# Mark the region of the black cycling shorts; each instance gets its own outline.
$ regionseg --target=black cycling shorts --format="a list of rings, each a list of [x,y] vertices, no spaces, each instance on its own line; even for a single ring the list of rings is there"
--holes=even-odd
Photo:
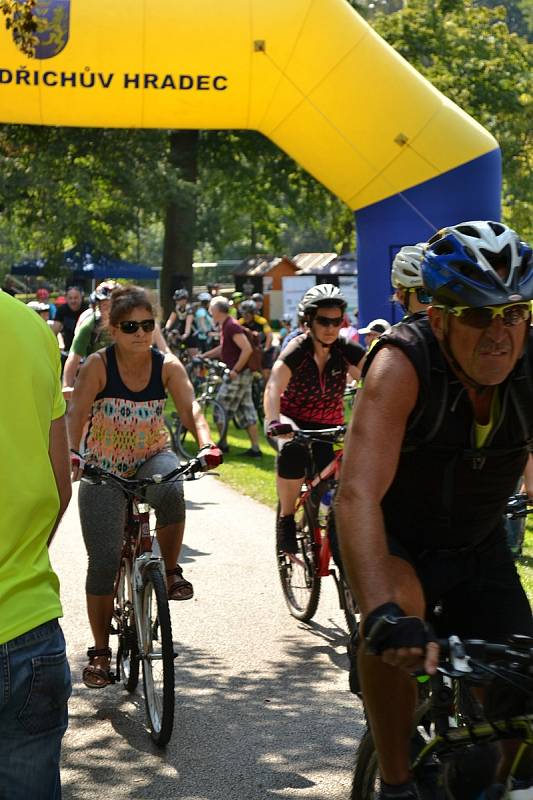
[[[520,581],[512,555],[507,545],[503,522],[486,539],[471,550],[463,550],[456,553],[437,551],[424,553],[420,558],[390,536],[388,540],[390,553],[407,561],[413,566],[422,585],[427,603],[427,616],[440,637],[455,634],[462,638],[479,638],[494,642],[505,642],[512,633],[533,636],[533,619],[530,605]],[[436,615],[432,612],[437,604],[442,610]]]
[[[276,347],[271,347],[267,350],[263,351],[262,356],[262,369],[272,369],[276,354]]]
[[[283,444],[277,458],[277,470],[279,477],[287,479],[299,479],[305,477],[309,459],[308,451],[305,446],[289,441]],[[325,468],[334,458],[333,446],[329,443],[315,442],[312,446],[313,457],[317,473]],[[304,430],[318,430],[332,427],[328,425],[295,421],[298,427]]]

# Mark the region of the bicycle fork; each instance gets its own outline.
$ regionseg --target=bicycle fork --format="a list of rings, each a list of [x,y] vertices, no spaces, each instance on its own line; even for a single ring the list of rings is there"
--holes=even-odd
[[[162,658],[161,654],[146,653],[146,643],[150,641],[151,637],[146,635],[144,628],[145,621],[143,611],[143,577],[144,571],[149,564],[155,563],[166,581],[163,558],[154,555],[149,551],[138,556],[133,563],[132,576],[132,590],[134,610],[134,615],[140,659],[152,658],[153,660]]]

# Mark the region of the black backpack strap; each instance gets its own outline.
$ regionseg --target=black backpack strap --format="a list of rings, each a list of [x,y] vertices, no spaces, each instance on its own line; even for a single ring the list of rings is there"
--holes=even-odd
[[[522,431],[524,438],[528,445],[529,451],[533,450],[532,412],[533,406],[533,378],[530,360],[527,353],[521,359],[520,369],[518,369],[509,384],[509,394],[510,398],[513,403]]]

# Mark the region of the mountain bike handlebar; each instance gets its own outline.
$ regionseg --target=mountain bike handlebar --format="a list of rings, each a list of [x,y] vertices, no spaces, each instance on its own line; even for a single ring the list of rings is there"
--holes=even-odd
[[[130,479],[118,476],[94,464],[84,462],[82,480],[93,483],[98,483],[107,480],[119,485],[126,493],[133,494],[151,485],[166,483],[177,480],[195,480],[198,473],[202,473],[209,469],[205,457],[200,456],[190,460],[185,464],[164,475],[158,474],[142,479]]]
[[[315,441],[317,442],[334,443],[342,440],[346,432],[346,426],[342,425],[329,428],[314,430],[294,429],[291,425],[287,424],[278,423],[274,432],[269,431],[268,435],[273,437],[284,436],[291,434],[295,442],[307,443]]]

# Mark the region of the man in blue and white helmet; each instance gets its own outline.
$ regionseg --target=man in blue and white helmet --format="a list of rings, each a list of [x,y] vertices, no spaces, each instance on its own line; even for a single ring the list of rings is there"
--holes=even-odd
[[[419,243],[414,245],[408,245],[401,248],[394,258],[391,273],[391,283],[395,291],[394,298],[402,307],[408,316],[416,313],[425,312],[432,299],[423,282],[422,267],[426,243]]]
[[[512,230],[499,222],[471,221],[442,229],[429,241],[422,264],[423,283],[433,299],[427,314],[407,318],[381,337],[365,360],[364,377],[345,448],[337,511],[342,557],[349,583],[362,611],[361,643],[358,647],[358,674],[377,752],[381,779],[380,799],[418,800],[427,787],[415,783],[409,772],[409,742],[416,692],[410,672],[420,666],[434,674],[439,659],[431,625],[439,634],[506,642],[511,634],[533,635],[532,612],[507,546],[502,518],[506,503],[527,463],[533,434],[533,342],[530,330],[533,283],[532,251]],[[521,711],[521,699],[510,686],[503,690],[495,681],[487,697],[503,716]],[[504,784],[513,756],[514,742],[509,742],[498,765],[496,783]],[[439,600],[443,611],[437,618],[431,613]],[[527,787],[532,775],[522,775]]]

